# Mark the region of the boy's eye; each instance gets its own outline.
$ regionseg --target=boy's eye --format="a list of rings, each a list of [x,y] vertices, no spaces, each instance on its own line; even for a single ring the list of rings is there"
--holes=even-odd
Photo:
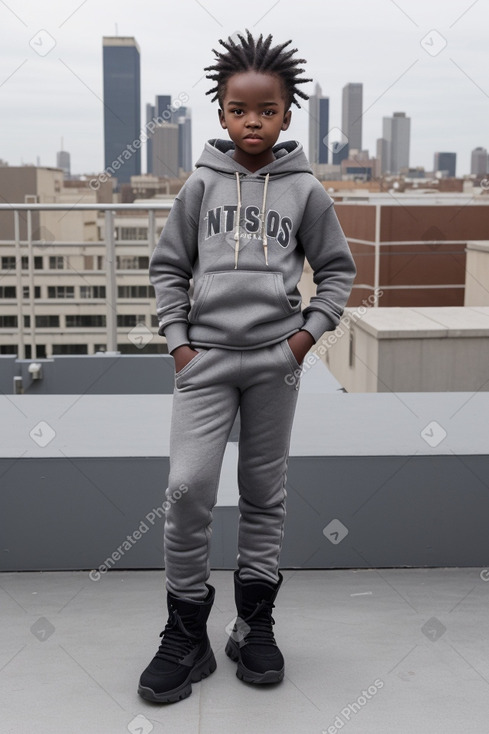
[[[243,110],[239,108],[235,108],[230,111],[232,116],[240,117],[244,115],[244,110]],[[275,110],[271,109],[267,109],[262,111],[262,115],[270,117],[275,114]]]

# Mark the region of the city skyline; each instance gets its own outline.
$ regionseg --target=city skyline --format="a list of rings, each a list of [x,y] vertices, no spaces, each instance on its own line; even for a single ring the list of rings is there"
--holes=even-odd
[[[0,110],[3,132],[0,157],[13,166],[30,163],[55,166],[60,136],[64,137],[64,149],[71,153],[72,174],[103,170],[103,113],[101,36],[113,34],[117,22],[117,35],[135,37],[141,49],[141,101],[151,100],[162,90],[173,97],[186,92],[194,121],[192,140],[194,164],[207,138],[227,136],[219,126],[216,106],[205,93],[210,85],[202,68],[213,61],[212,49],[222,38],[248,26],[255,34],[272,32],[277,43],[291,37],[301,56],[307,59],[306,74],[314,80],[303,88],[310,95],[317,81],[330,101],[330,127],[342,128],[342,88],[353,81],[364,84],[363,147],[375,156],[376,141],[381,136],[382,118],[402,109],[412,120],[410,164],[431,170],[435,151],[457,152],[457,172],[462,175],[470,172],[471,152],[478,147],[489,147],[487,127],[489,100],[480,59],[485,49],[483,4],[449,0],[441,8],[415,1],[408,3],[374,0],[368,4],[347,0],[339,8],[331,3],[326,14],[309,1],[289,32],[288,15],[296,7],[288,0],[263,7],[263,3],[251,0],[245,13],[219,0],[206,3],[189,2],[172,7],[172,30],[164,39],[143,20],[110,0],[97,9],[89,2],[69,8],[56,0],[46,10],[27,0],[19,10],[2,5],[0,11],[5,37],[0,95]],[[290,129],[281,139],[296,138],[308,149],[308,113],[306,101],[299,110],[294,107]],[[148,8],[157,18],[162,6],[149,0]]]

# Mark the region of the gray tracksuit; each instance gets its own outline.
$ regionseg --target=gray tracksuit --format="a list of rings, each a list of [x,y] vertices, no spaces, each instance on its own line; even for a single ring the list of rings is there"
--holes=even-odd
[[[205,597],[209,571],[208,550],[212,516],[225,446],[239,407],[240,415],[238,474],[240,522],[238,544],[238,564],[241,578],[277,581],[285,511],[285,486],[290,436],[299,384],[297,363],[286,338],[303,328],[317,341],[325,331],[334,330],[346,305],[356,269],[330,197],[314,176],[300,144],[292,140],[274,146],[275,161],[253,173],[233,161],[234,143],[222,140],[208,141],[196,169],[180,191],[150,262],[150,279],[155,289],[160,334],[166,335],[169,351],[188,343],[199,352],[175,377],[170,453],[170,474],[166,497],[171,498],[182,484],[186,489],[167,511],[165,530],[165,560],[168,591],[194,599]],[[303,270],[305,256],[313,269],[316,294],[303,311],[297,285]],[[188,292],[193,279],[193,303]]]

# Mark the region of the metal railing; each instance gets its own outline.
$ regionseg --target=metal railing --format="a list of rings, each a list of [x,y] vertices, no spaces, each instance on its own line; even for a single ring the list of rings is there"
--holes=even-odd
[[[12,212],[14,219],[14,236],[16,261],[21,264],[22,248],[27,247],[28,266],[27,275],[29,286],[29,313],[30,317],[32,354],[35,354],[35,334],[34,247],[45,246],[45,240],[33,240],[32,216],[34,212],[53,211],[89,211],[104,212],[105,239],[95,243],[105,246],[106,306],[107,351],[114,353],[117,349],[117,302],[115,240],[114,233],[114,214],[121,211],[148,212],[148,233],[147,242],[149,255],[156,245],[156,213],[171,211],[172,202],[159,202],[154,204],[74,203],[44,203],[10,204],[0,203],[0,211]],[[25,351],[25,341],[23,315],[22,281],[23,277],[22,269],[20,265],[16,269],[19,306],[19,356],[23,358]],[[26,240],[21,240],[20,233],[21,212],[25,212],[27,235]]]
[[[16,267],[17,287],[19,298],[19,355],[23,359],[25,338],[24,333],[22,291],[23,278],[27,275],[29,285],[28,312],[30,314],[32,354],[35,354],[36,340],[35,333],[34,248],[47,245],[45,241],[33,239],[32,217],[35,212],[58,211],[62,212],[87,211],[104,213],[104,239],[82,243],[55,242],[59,245],[99,245],[105,247],[106,268],[98,273],[106,273],[106,314],[107,348],[109,352],[117,352],[117,297],[116,274],[116,245],[132,245],[133,241],[115,240],[114,231],[114,218],[117,212],[147,212],[147,239],[138,241],[138,246],[146,242],[150,256],[156,244],[156,213],[168,213],[172,207],[172,201],[160,202],[155,203],[138,203],[126,204],[104,203],[36,203],[12,204],[0,203],[0,212],[12,212],[14,219],[14,236],[16,261],[21,263],[22,248],[27,248],[28,268],[23,273],[21,267]],[[380,204],[376,203],[374,241],[347,237],[349,243],[366,246],[373,249],[374,269],[373,284],[356,282],[353,289],[368,289],[375,293],[382,289],[422,287],[426,289],[455,288],[464,288],[464,284],[418,284],[398,286],[383,285],[380,281],[380,264],[382,248],[387,246],[424,245],[465,245],[467,241],[451,240],[430,241],[425,240],[382,242],[380,238]],[[26,238],[21,241],[20,232],[20,218],[25,212]],[[379,305],[377,300],[373,304],[374,308]],[[341,207],[340,201],[336,206]],[[356,253],[357,257],[363,255]]]

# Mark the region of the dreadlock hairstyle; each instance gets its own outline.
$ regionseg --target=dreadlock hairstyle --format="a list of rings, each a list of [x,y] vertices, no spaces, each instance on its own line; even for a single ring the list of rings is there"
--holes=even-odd
[[[298,65],[306,63],[306,59],[296,59],[292,58],[298,49],[285,51],[291,40],[273,47],[271,45],[273,39],[271,34],[264,40],[262,35],[255,41],[249,30],[246,30],[247,38],[240,34],[236,34],[240,41],[239,45],[230,36],[226,41],[219,39],[219,43],[224,47],[226,53],[211,49],[216,57],[216,64],[203,69],[214,73],[207,74],[206,78],[216,81],[216,85],[205,94],[215,94],[211,101],[218,100],[221,107],[225,95],[227,82],[232,75],[242,72],[253,71],[277,75],[281,79],[286,95],[286,110],[293,103],[300,108],[296,95],[306,100],[310,98],[296,86],[313,80],[297,77],[305,71]]]

